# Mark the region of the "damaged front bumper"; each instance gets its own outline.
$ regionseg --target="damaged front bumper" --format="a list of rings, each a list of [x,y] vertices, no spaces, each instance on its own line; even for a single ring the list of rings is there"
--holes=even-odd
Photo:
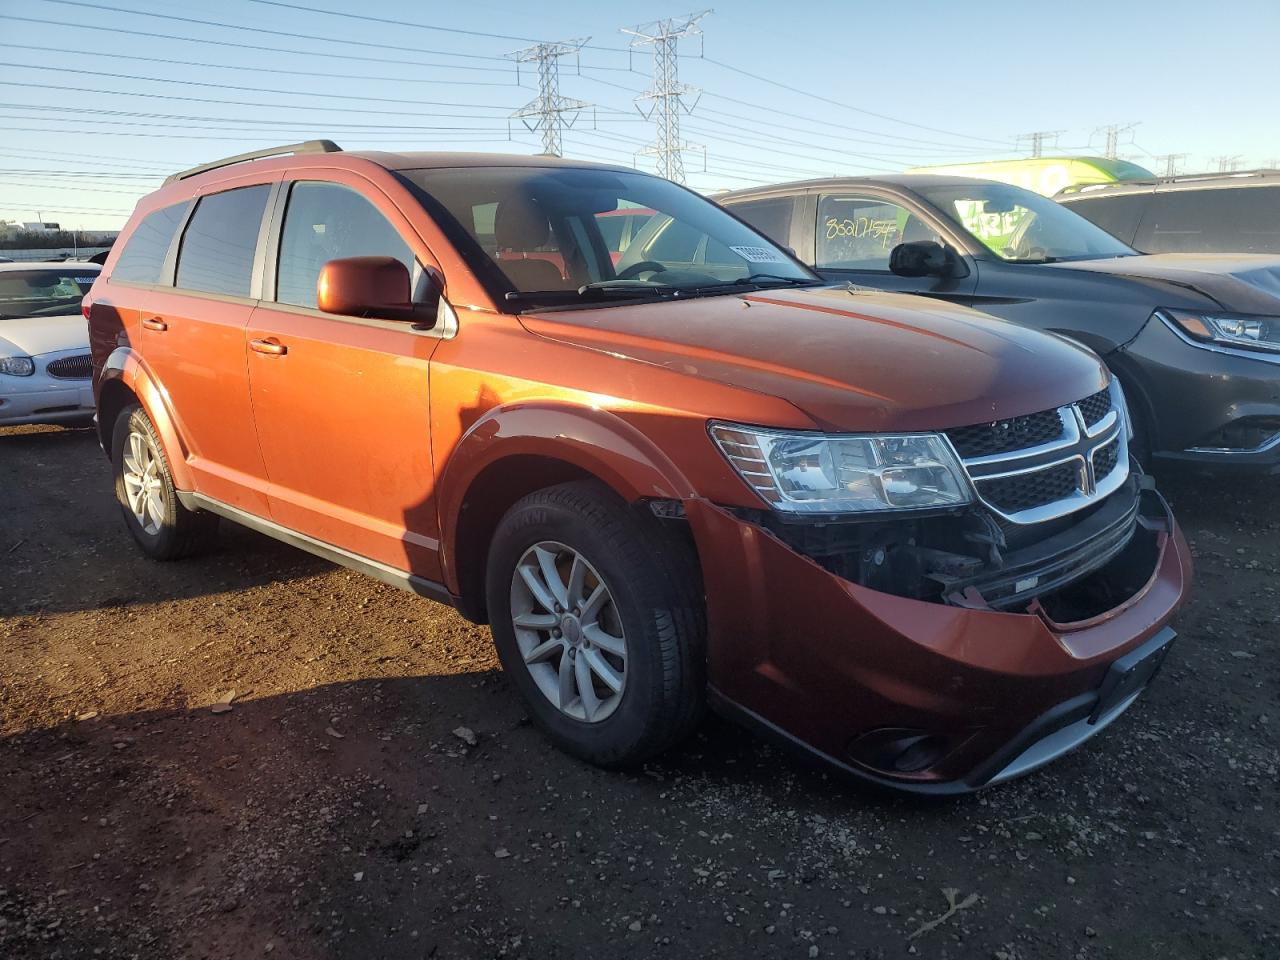
[[[1168,625],[1190,583],[1190,553],[1164,500],[1153,489],[1135,489],[1130,513],[1099,510],[1085,520],[1098,528],[1056,555],[1047,540],[1002,557],[1016,565],[1018,552],[1038,548],[1052,562],[1009,572],[1003,579],[985,573],[970,583],[940,584],[941,596],[934,600],[898,595],[855,583],[785,542],[763,525],[703,501],[686,501],[686,512],[703,559],[709,621],[708,671],[713,705],[863,778],[899,790],[944,794],[969,792],[1029,772],[1096,734],[1131,705],[1157,670],[1174,636]]]

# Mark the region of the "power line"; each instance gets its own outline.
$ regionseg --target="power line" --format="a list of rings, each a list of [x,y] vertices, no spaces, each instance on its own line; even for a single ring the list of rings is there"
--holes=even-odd
[[[1025,141],[1030,143],[1030,150],[1032,158],[1039,158],[1043,156],[1043,149],[1046,142],[1051,141],[1056,146],[1057,138],[1062,131],[1035,131],[1017,136],[1018,144]]]
[[[1115,160],[1119,158],[1118,148],[1120,136],[1135,129],[1139,122],[1133,122],[1125,124],[1111,124],[1094,129],[1095,134],[1100,132],[1105,134],[1104,156],[1108,159]]]
[[[263,73],[336,79],[382,81],[435,84],[445,83],[451,86],[493,86],[511,88],[511,82],[461,80],[454,78],[421,78],[401,76],[377,76],[344,74],[327,71],[306,71],[267,67],[256,64],[250,66],[221,64],[150,57],[133,54],[119,54],[93,50],[78,52],[77,56],[89,55],[93,56],[191,67],[248,71]],[[30,52],[30,44],[0,43],[0,47],[19,49]],[[450,69],[459,69],[457,65],[439,64],[434,66]],[[489,69],[485,68],[467,68],[472,69]]]
[[[701,91],[678,81],[678,41],[683,38],[702,35],[698,22],[712,11],[706,10],[680,18],[671,18],[622,30],[633,38],[632,47],[652,45],[654,49],[654,70],[653,85],[635,101],[646,119],[657,116],[657,136],[653,145],[640,152],[645,155],[657,156],[660,175],[681,185],[685,182],[683,153],[695,148],[682,140],[680,134],[680,117],[682,112],[691,112]],[[646,101],[650,104],[648,113],[639,105]],[[686,105],[683,99],[691,95],[694,102]]]
[[[155,18],[198,25],[209,26],[296,39],[306,39],[320,42],[346,44],[361,47],[419,53],[427,52],[433,55],[453,56],[461,58],[500,61],[504,58],[486,55],[459,53],[448,51],[426,51],[416,46],[400,46],[383,43],[276,30],[255,26],[180,16],[168,13],[159,13],[90,2],[86,0],[43,0],[46,2],[76,7]]]
[[[1172,177],[1177,175],[1179,162],[1186,159],[1190,154],[1178,154],[1152,155],[1153,159],[1164,164],[1164,171],[1163,175],[1167,177]]]
[[[1218,172],[1233,172],[1238,169],[1243,155],[1222,155],[1211,158],[1211,162],[1217,164]]]
[[[156,39],[171,40],[241,49],[301,56],[314,59],[318,55],[316,51],[299,50],[222,40],[143,31],[94,24],[68,23],[59,27],[115,33]],[[436,67],[454,70],[478,71],[507,74],[507,68],[474,66],[461,64],[438,64],[398,58],[364,56],[327,51],[322,55],[328,58],[406,66]],[[0,19],[36,24],[48,28],[47,20],[2,14]],[[494,57],[450,53],[442,51],[418,50],[424,53],[492,60],[499,59]]]
[[[1003,146],[1004,142],[974,135],[956,132],[903,120],[899,118],[871,111],[785,84],[771,78],[750,72],[715,59],[703,57],[706,62],[730,71],[789,91],[815,100],[887,121],[948,136],[990,143],[997,143]],[[56,0],[56,2],[69,2],[69,0]]]
[[[470,110],[510,110],[509,106],[493,104],[475,104],[459,102],[436,101],[348,94],[341,94],[313,91],[295,91],[255,86],[215,83],[207,81],[176,79],[62,67],[0,61],[0,67],[13,67],[25,70],[38,70],[120,79],[136,80],[238,91],[281,94],[291,96],[320,96],[328,98],[399,104],[403,106],[438,106],[464,108]],[[26,84],[2,81],[10,85],[31,86]],[[131,92],[126,95],[148,96],[148,94]],[[376,112],[360,110],[355,112]]]
[[[539,96],[512,114],[511,119],[520,119],[531,132],[541,132],[544,155],[556,156],[562,155],[561,132],[573,122],[579,112],[592,106],[584,101],[562,96],[559,89],[559,59],[577,53],[586,42],[586,38],[560,42],[543,42],[511,54],[517,65],[517,77],[520,63],[538,63]],[[275,0],[260,0],[260,2],[275,2]]]
[[[312,6],[289,3],[281,0],[248,0],[251,2],[276,7],[302,11],[310,15],[320,14],[382,24],[485,38],[529,43],[537,45],[546,42],[536,38],[492,33],[406,21],[318,8]],[[582,48],[618,52],[628,52],[622,48],[586,45],[584,41]]]

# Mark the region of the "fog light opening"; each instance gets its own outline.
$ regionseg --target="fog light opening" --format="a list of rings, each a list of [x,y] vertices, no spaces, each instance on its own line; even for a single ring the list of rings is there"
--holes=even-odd
[[[948,742],[946,738],[919,730],[904,728],[881,728],[866,733],[852,741],[848,748],[849,757],[858,763],[884,773],[903,774],[917,774],[930,768],[943,758],[948,748]]]

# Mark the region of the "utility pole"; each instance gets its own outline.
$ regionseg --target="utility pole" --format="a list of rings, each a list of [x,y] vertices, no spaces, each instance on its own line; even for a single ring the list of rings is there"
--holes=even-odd
[[[1105,134],[1105,141],[1104,156],[1108,159],[1115,160],[1119,158],[1118,150],[1120,136],[1134,129],[1139,124],[1135,122],[1126,124],[1112,124],[1101,127],[1095,129],[1094,134],[1101,132]]]
[[[1039,158],[1043,156],[1043,149],[1046,142],[1051,141],[1056,145],[1056,139],[1061,131],[1035,131],[1030,133],[1020,135],[1016,138],[1018,143],[1025,141],[1030,142],[1031,158]]]
[[[660,175],[681,184],[685,182],[683,153],[700,148],[682,140],[680,134],[680,112],[691,113],[701,93],[700,89],[678,82],[678,41],[683,38],[703,35],[698,21],[713,11],[705,10],[683,17],[661,20],[620,31],[633,37],[632,48],[650,45],[654,47],[654,66],[653,83],[649,90],[636,99],[637,108],[646,119],[656,117],[657,132],[654,144],[640,151],[640,155],[657,156]],[[692,98],[690,103],[685,103],[685,97]]]
[[[1164,163],[1163,177],[1173,177],[1177,175],[1177,168],[1180,161],[1185,159],[1190,155],[1186,154],[1168,154],[1153,157],[1156,161]]]
[[[518,119],[532,132],[540,132],[542,137],[543,155],[562,156],[562,130],[571,127],[579,112],[592,106],[583,101],[562,96],[559,91],[559,59],[570,54],[576,55],[589,38],[540,43],[508,55],[516,61],[518,78],[520,63],[538,63],[539,96],[512,114],[510,119]]]
[[[1237,169],[1242,155],[1221,155],[1216,157],[1211,158],[1211,162],[1217,163],[1218,172],[1222,173],[1231,172]]]

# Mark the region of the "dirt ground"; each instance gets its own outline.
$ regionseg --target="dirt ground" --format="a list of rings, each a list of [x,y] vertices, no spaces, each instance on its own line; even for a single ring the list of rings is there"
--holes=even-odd
[[[556,752],[536,733],[498,672],[488,634],[447,610],[226,524],[218,553],[166,566],[141,559],[118,518],[105,461],[89,431],[23,428],[0,431],[0,958],[286,958],[815,958],[1280,958],[1280,670],[1277,666],[1280,542],[1275,481],[1164,481],[1197,555],[1198,589],[1175,625],[1182,636],[1150,694],[1096,741],[1039,774],[972,798],[938,803],[882,796],[815,769],[714,718],[687,747],[635,774],[602,773]],[[474,731],[474,747],[452,731]]]

